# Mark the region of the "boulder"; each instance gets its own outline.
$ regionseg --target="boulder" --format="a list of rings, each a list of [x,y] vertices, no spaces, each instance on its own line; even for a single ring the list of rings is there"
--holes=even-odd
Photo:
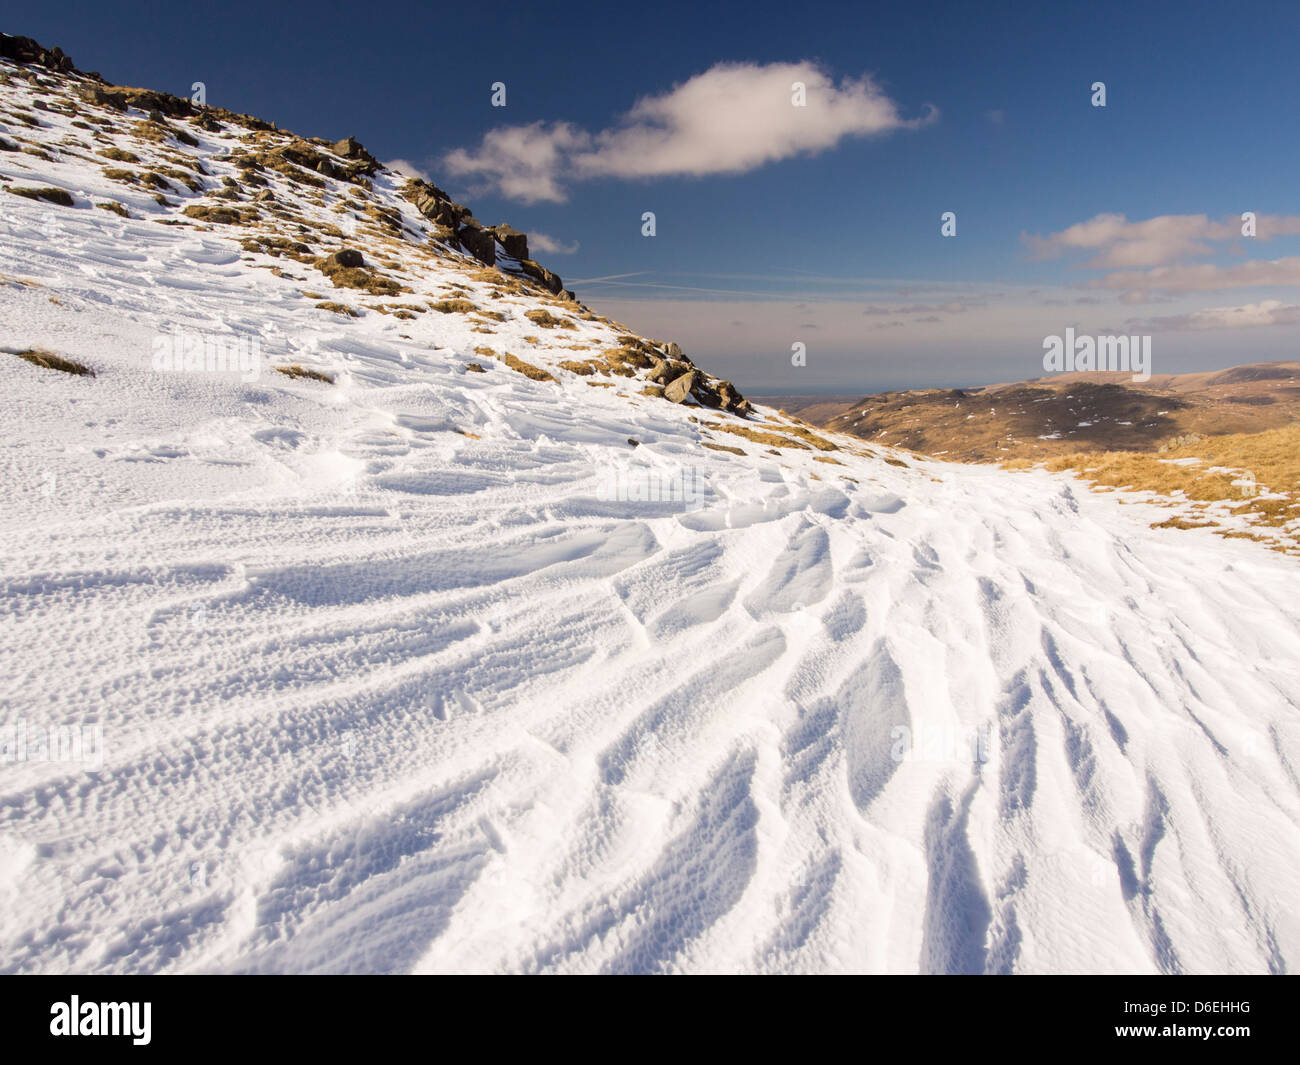
[[[676,359],[680,360],[682,357],[682,350],[678,344],[674,342],[670,342],[663,346],[663,350],[668,357],[672,359]]]
[[[365,268],[366,264],[363,255],[355,249],[343,248],[327,257],[326,263],[343,269]]]
[[[457,237],[464,248],[482,263],[489,266],[495,265],[495,239],[491,231],[482,226],[470,217],[464,221],[457,230]]]
[[[664,390],[664,398],[674,403],[683,403],[689,395],[691,395],[696,384],[697,373],[690,371],[685,374],[671,381]]]
[[[502,223],[493,228],[496,240],[501,244],[507,255],[515,259],[524,260],[529,258],[529,253],[526,235],[507,224]]]
[[[683,376],[691,371],[691,366],[683,362],[668,361],[652,356],[652,367],[646,379],[652,383],[665,384]]]

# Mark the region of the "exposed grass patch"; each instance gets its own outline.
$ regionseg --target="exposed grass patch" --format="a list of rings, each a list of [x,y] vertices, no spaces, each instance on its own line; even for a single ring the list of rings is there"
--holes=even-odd
[[[501,358],[507,366],[535,381],[555,381],[554,377],[546,370],[520,359],[507,351]]]
[[[140,157],[136,154],[130,151],[114,146],[102,149],[99,153],[102,157],[110,160],[135,164],[140,162]]]
[[[74,207],[73,197],[66,190],[50,187],[8,187],[7,192],[26,198],[48,202],[67,207]]]
[[[334,301],[324,301],[316,304],[317,308],[333,312],[342,315],[355,318],[360,316],[360,312],[350,306]]]
[[[17,357],[31,364],[41,368],[48,369],[79,376],[96,376],[94,371],[88,367],[74,361],[66,359],[52,353],[35,349],[29,349],[25,351],[15,353]]]
[[[466,313],[477,310],[477,306],[469,300],[456,298],[458,299],[446,299],[429,303],[430,308],[445,314],[456,313]]]
[[[575,329],[576,325],[570,319],[554,316],[544,309],[536,309],[524,313],[527,319],[544,328],[556,328]]]
[[[709,428],[739,436],[756,443],[763,444],[779,448],[791,448],[803,450],[809,450],[808,445],[794,438],[765,430],[754,429],[743,426],[709,422]]]
[[[1252,538],[1289,553],[1300,553],[1300,424],[1261,432],[1188,438],[1155,454],[1129,451],[1080,453],[1052,458],[1043,465],[1054,471],[1070,471],[1099,489],[1150,492],[1169,504],[1182,506],[1185,510],[1155,527],[1180,528],[1214,527],[1216,534],[1231,538]]]
[[[333,385],[335,379],[333,375],[306,368],[297,364],[273,367],[278,372],[295,379],[309,379]]]

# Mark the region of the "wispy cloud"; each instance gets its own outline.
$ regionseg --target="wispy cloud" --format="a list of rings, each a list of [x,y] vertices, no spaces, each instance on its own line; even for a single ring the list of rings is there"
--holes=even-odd
[[[1230,307],[1208,308],[1178,315],[1135,320],[1126,323],[1126,330],[1156,332],[1174,331],[1184,332],[1280,325],[1300,325],[1300,305],[1286,304],[1276,300],[1265,300],[1257,303]]]
[[[475,178],[506,197],[526,202],[564,201],[571,181],[600,177],[627,179],[743,173],[782,159],[829,150],[846,138],[879,135],[926,125],[938,116],[932,105],[919,117],[903,118],[898,106],[870,77],[836,79],[815,62],[765,64],[721,63],[660,95],[643,97],[612,127],[593,133],[564,122],[502,127],[489,131],[475,149],[459,148],[446,155],[445,166],[455,176]],[[803,83],[802,106],[796,106],[794,83]]]
[[[1289,257],[1273,260],[1254,260],[1227,266],[1204,264],[1159,267],[1143,271],[1118,271],[1088,282],[1088,287],[1124,291],[1124,302],[1139,302],[1154,292],[1167,294],[1216,291],[1257,286],[1300,286],[1300,257]]]
[[[1169,265],[1188,259],[1203,258],[1217,252],[1212,245],[1242,238],[1243,222],[1238,215],[1214,221],[1206,215],[1164,215],[1130,223],[1124,214],[1099,215],[1047,236],[1021,234],[1036,259],[1056,258],[1074,251],[1093,251],[1093,257],[1082,265],[1087,268],[1116,270]],[[1255,240],[1266,241],[1274,237],[1300,234],[1300,216],[1257,215]]]

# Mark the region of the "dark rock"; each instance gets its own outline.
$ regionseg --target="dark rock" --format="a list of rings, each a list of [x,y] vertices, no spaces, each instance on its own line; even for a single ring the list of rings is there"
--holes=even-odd
[[[366,264],[363,255],[355,249],[344,248],[328,256],[326,262],[330,265],[346,269],[365,268]]]
[[[695,380],[690,392],[701,405],[716,409],[722,407],[722,401],[718,394],[700,374],[694,374]]]
[[[542,266],[535,261],[530,259],[520,261],[520,267],[525,274],[537,281],[551,293],[557,295],[563,291],[563,283],[560,277]]]
[[[496,239],[502,246],[508,256],[521,260],[529,259],[529,253],[526,235],[510,226],[503,223],[493,228]]]
[[[495,239],[492,233],[471,218],[465,221],[457,230],[457,237],[464,248],[482,263],[489,266],[495,265]]]
[[[69,73],[75,70],[72,60],[57,47],[47,50],[32,38],[0,34],[0,58],[8,59],[20,64],[29,65],[40,65],[52,70]]]

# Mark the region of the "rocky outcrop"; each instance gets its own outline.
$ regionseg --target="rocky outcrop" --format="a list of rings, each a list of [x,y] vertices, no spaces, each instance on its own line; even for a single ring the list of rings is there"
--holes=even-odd
[[[39,65],[51,70],[63,73],[73,73],[76,69],[70,57],[57,47],[47,50],[34,40],[26,37],[0,34],[0,57],[25,65]]]
[[[663,397],[673,403],[684,403],[689,398],[703,406],[745,416],[753,410],[752,405],[729,381],[713,379],[693,365],[677,343],[670,342],[656,347],[647,345],[652,364],[645,380],[652,386],[663,386]]]
[[[520,232],[507,224],[503,223],[491,228],[495,238],[508,256],[522,261],[529,259],[529,253],[526,235]]]
[[[530,258],[526,235],[505,223],[488,228],[475,220],[469,208],[454,201],[439,187],[421,179],[411,179],[402,190],[402,195],[416,207],[424,217],[453,232],[463,248],[485,265],[496,265],[496,247],[498,243],[506,255],[518,262],[518,271],[554,295],[576,301],[576,295],[565,288],[561,277]]]
[[[520,269],[527,275],[532,278],[554,295],[559,295],[564,292],[563,283],[561,278],[535,261],[530,259],[520,261]]]
[[[465,250],[487,266],[495,265],[495,255],[496,241],[492,231],[484,227],[470,216],[462,221],[456,232],[457,238]]]

